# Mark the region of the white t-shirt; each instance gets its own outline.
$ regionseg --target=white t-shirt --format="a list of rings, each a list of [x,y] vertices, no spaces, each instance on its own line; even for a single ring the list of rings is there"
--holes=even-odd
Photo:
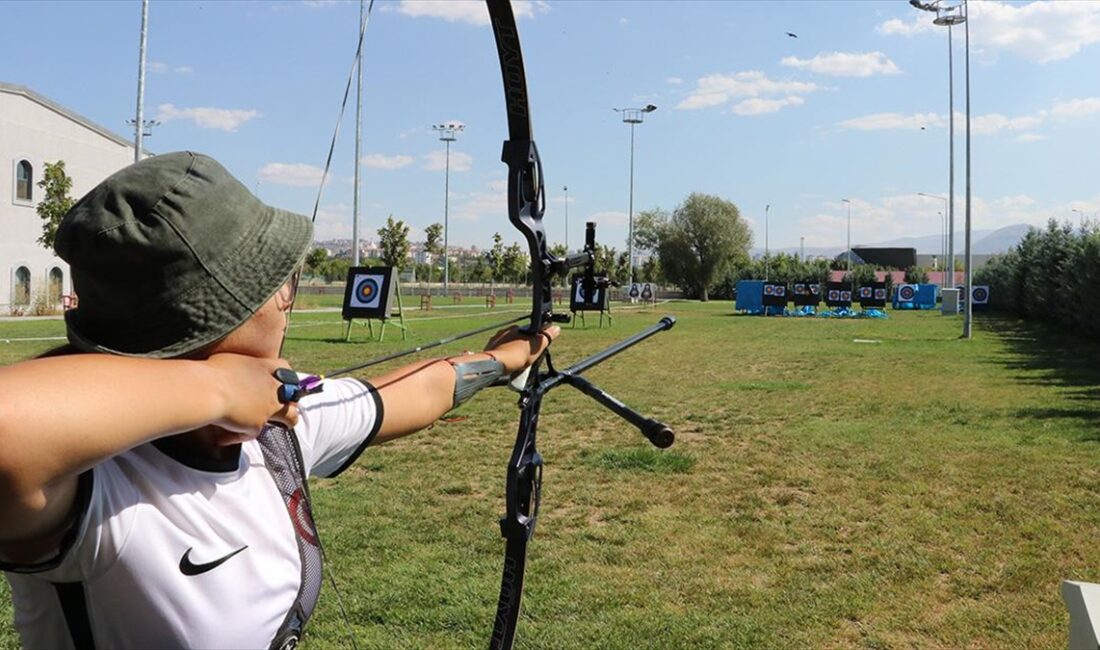
[[[25,648],[73,648],[91,643],[98,648],[268,648],[296,599],[302,580],[302,568],[292,510],[274,482],[259,442],[243,443],[237,462],[173,458],[153,444],[144,444],[97,465],[81,478],[82,514],[60,556],[31,573],[5,572],[13,593],[16,625]],[[306,474],[319,477],[335,476],[353,462],[377,433],[383,418],[381,401],[375,388],[352,379],[326,380],[324,391],[304,398],[299,405],[300,420],[295,430]]]

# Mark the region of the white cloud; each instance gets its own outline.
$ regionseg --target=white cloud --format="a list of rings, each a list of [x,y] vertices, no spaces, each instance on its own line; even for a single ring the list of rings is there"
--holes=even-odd
[[[804,104],[805,100],[801,97],[797,96],[791,96],[781,99],[750,98],[742,101],[735,105],[732,110],[739,115],[756,115],[776,112],[787,106],[795,106]]]
[[[317,212],[317,216],[314,226],[314,241],[323,241],[335,239],[351,239],[352,233],[351,223],[352,219],[352,206],[345,204],[330,204],[320,206]],[[359,232],[361,240],[369,238],[369,233],[361,227]]]
[[[928,14],[923,14],[918,12],[914,12],[914,17],[908,22],[896,18],[888,20],[876,27],[876,31],[884,35],[911,35],[926,32],[931,32],[937,28],[928,17]]]
[[[900,74],[901,69],[883,53],[877,52],[859,53],[836,52],[819,54],[811,59],[802,59],[792,56],[784,57],[780,63],[785,66],[809,70],[814,73],[841,77],[867,77],[875,75],[889,75]]]
[[[1043,121],[1042,113],[1011,118],[998,113],[974,116],[971,120],[971,126],[973,133],[980,135],[990,135],[1005,130],[1013,131],[1031,129],[1039,125]],[[956,129],[962,127],[965,131],[965,114],[956,114]]]
[[[1041,141],[1047,139],[1047,136],[1041,134],[1033,133],[1022,133],[1014,139],[1019,142],[1026,143]]]
[[[489,24],[489,18],[485,3],[480,0],[449,0],[445,1],[433,0],[401,0],[396,9],[398,13],[415,18],[426,17],[441,19],[450,22],[459,22],[482,26]],[[516,19],[533,18],[536,14],[549,12],[549,5],[541,0],[511,2]]]
[[[1090,97],[1092,98],[1075,99],[1062,102],[1057,102],[1051,107],[1050,114],[1055,117],[1062,119],[1081,118],[1100,112],[1100,97]]]
[[[471,170],[473,165],[473,159],[471,155],[456,151],[452,149],[450,153],[450,171],[455,172],[467,172]],[[444,171],[446,168],[446,151],[435,150],[423,156],[424,162],[423,169],[430,171]]]
[[[840,128],[866,131],[881,130],[918,130],[922,127],[946,125],[946,119],[934,113],[926,113],[906,114],[886,112],[872,114],[839,122]]]
[[[692,93],[677,105],[677,109],[692,110],[725,104],[737,98],[782,95],[788,96],[808,94],[823,89],[815,83],[807,82],[769,79],[762,71],[746,71],[728,75],[722,74],[711,74],[698,79]]]
[[[665,82],[671,85],[682,85],[684,82],[683,78],[672,76],[665,78]]]
[[[972,47],[992,53],[1007,52],[1033,62],[1044,63],[1070,58],[1089,45],[1100,42],[1100,0],[1075,0],[1071,2],[1040,1],[1023,4],[985,0],[970,2],[971,17],[974,28],[971,32]],[[930,32],[936,29],[931,23],[931,14],[914,11],[911,20],[891,19],[879,25],[876,30],[885,35],[910,35]]]
[[[303,5],[313,8],[325,8],[335,6],[338,4],[338,0],[303,0]]]
[[[175,120],[190,120],[199,128],[214,129],[232,132],[236,131],[240,126],[261,115],[257,110],[215,108],[211,107],[179,108],[169,103],[159,105],[155,119],[163,123]]]
[[[618,21],[619,25],[624,26],[628,24],[629,23],[629,19],[625,17],[620,17]]]
[[[601,226],[612,227],[619,227],[628,226],[629,222],[629,217],[628,213],[619,211],[604,211],[589,215],[586,221],[595,222],[597,225],[597,233]]]
[[[869,199],[853,198],[851,209],[851,238],[853,245],[880,243],[904,237],[940,234],[942,226],[941,218],[942,202],[919,196],[914,192]],[[972,203],[973,229],[988,230],[1022,223],[1042,226],[1051,218],[1076,221],[1079,216],[1071,210],[1075,208],[1090,215],[1100,208],[1100,195],[1086,200],[1076,200],[1054,204],[1044,204],[1025,193],[992,198],[974,197]],[[844,246],[847,232],[847,205],[839,201],[823,201],[817,214],[798,220],[799,231],[805,234],[807,246]],[[964,197],[956,192],[956,246],[961,250],[965,204]]]
[[[271,184],[298,187],[319,187],[323,174],[323,168],[301,163],[282,163],[274,162],[266,165],[260,170],[258,175],[261,182]]]
[[[371,169],[381,169],[388,170],[399,169],[411,165],[414,161],[413,156],[399,154],[391,156],[387,156],[379,153],[374,153],[363,156],[361,160],[362,165]]]
[[[151,61],[147,63],[147,70],[155,74],[164,74],[169,72],[173,72],[179,74],[191,74],[195,71],[192,67],[184,65],[172,67],[166,63],[159,61]]]

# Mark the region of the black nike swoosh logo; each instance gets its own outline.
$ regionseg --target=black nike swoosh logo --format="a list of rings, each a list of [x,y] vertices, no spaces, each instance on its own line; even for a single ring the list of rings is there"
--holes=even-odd
[[[187,549],[180,561],[179,566],[181,573],[188,576],[196,576],[214,569],[222,564],[237,554],[248,548],[246,545],[214,561],[200,564],[195,564],[190,561],[190,555],[192,548]]]

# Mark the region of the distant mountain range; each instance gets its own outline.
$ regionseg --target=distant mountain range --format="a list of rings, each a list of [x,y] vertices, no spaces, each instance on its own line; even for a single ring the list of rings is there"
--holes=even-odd
[[[974,254],[982,255],[1002,253],[1019,243],[1031,227],[1026,224],[1017,224],[996,229],[972,231],[973,242],[972,246]],[[918,254],[939,255],[942,245],[941,234],[919,237],[907,237],[871,244],[856,243],[852,247],[900,247],[915,248]],[[843,245],[829,247],[807,247],[804,252],[808,257],[825,256],[831,257],[844,253]],[[963,250],[965,233],[960,231],[956,233],[955,244],[958,255]],[[799,253],[798,247],[787,247],[773,250],[795,255]],[[763,255],[764,250],[761,246],[751,250],[753,256]]]

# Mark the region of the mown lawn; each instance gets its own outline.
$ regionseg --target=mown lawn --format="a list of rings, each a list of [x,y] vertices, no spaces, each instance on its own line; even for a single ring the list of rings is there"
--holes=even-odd
[[[546,466],[541,517],[531,548],[518,648],[1056,647],[1065,645],[1067,619],[1058,590],[1061,579],[1100,580],[1100,411],[1100,345],[1012,320],[978,315],[975,341],[957,341],[962,322],[932,313],[891,313],[891,319],[847,321],[732,316],[729,303],[672,303],[647,313],[617,311],[613,329],[568,330],[554,348],[560,366],[672,313],[680,319],[676,328],[591,371],[589,377],[617,396],[672,425],[678,442],[666,452],[653,451],[639,434],[581,394],[561,389],[544,402],[540,440]],[[457,412],[464,418],[365,453],[358,465],[338,480],[316,482],[313,492],[329,559],[359,648],[484,648],[495,610],[502,550],[497,520],[503,510],[503,475],[518,421],[514,394],[501,390],[484,393]],[[365,329],[357,326],[355,344],[343,344],[337,314],[296,314],[285,352],[301,369],[326,370],[402,346],[398,330],[389,330],[385,344],[364,343]],[[303,646],[316,649],[349,646],[348,631],[329,583]],[[492,321],[473,309],[431,311],[440,320],[413,320],[408,345]],[[0,339],[62,334],[60,322],[0,323]],[[0,342],[0,364],[46,349],[51,342]],[[0,647],[15,647],[8,596],[0,586]]]

